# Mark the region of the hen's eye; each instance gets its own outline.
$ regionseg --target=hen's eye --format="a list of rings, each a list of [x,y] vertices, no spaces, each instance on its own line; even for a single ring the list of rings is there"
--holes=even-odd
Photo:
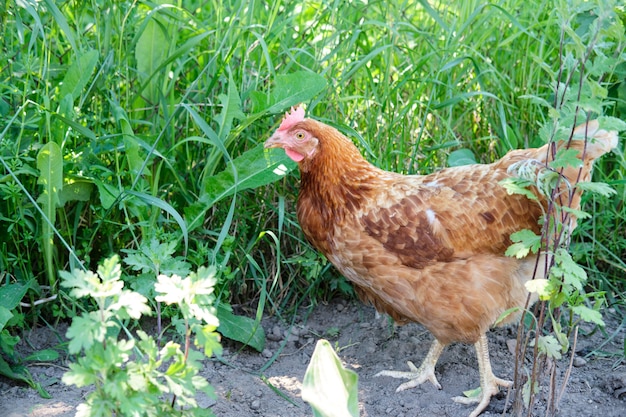
[[[298,140],[302,140],[306,137],[305,136],[303,132],[297,132],[296,135],[295,135]]]

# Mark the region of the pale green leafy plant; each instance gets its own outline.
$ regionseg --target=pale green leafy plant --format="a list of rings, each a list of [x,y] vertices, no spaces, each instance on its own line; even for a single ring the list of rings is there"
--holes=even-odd
[[[302,393],[303,400],[310,403],[314,417],[355,417],[359,416],[358,395],[358,376],[354,371],[344,368],[339,358],[327,340],[319,339],[306,371],[303,382]]]
[[[145,297],[137,292],[125,289],[118,257],[114,255],[103,262],[96,274],[90,271],[59,272],[63,286],[71,289],[70,295],[77,298],[89,297],[97,308],[74,318],[66,334],[70,340],[68,348],[70,354],[82,354],[63,377],[63,383],[79,387],[94,386],[94,390],[87,395],[85,402],[78,407],[77,417],[120,416],[183,416],[212,415],[211,410],[199,408],[196,398],[199,390],[213,397],[212,387],[199,373],[203,354],[190,348],[192,333],[196,336],[194,342],[208,356],[220,351],[219,336],[215,331],[219,323],[215,315],[213,287],[216,281],[214,268],[202,268],[186,277],[160,275],[155,286],[158,301],[177,304],[185,321],[184,347],[170,340],[161,348],[152,336],[139,329],[134,338],[123,324],[128,319],[137,320],[152,313]],[[123,329],[128,339],[119,336]]]

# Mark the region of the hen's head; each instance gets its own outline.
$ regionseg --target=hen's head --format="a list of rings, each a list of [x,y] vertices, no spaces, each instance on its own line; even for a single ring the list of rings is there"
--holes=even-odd
[[[265,143],[265,148],[274,148],[278,147],[283,148],[288,156],[296,162],[301,162],[314,156],[318,148],[319,140],[310,127],[311,122],[317,123],[309,119],[305,119],[305,110],[301,107],[291,108],[291,112],[286,113],[279,127],[276,131]]]

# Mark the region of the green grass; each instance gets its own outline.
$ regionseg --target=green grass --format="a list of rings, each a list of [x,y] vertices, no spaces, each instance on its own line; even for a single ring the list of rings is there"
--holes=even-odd
[[[0,5],[0,155],[3,165],[0,177],[0,265],[4,285],[23,282],[28,288],[31,302],[59,291],[56,271],[83,266],[93,269],[102,258],[125,249],[135,250],[152,239],[178,242],[178,253],[194,266],[217,264],[222,275],[217,289],[226,302],[252,305],[265,296],[269,310],[280,313],[308,299],[317,300],[350,289],[304,240],[294,219],[295,174],[270,187],[257,187],[207,204],[207,183],[232,160],[266,140],[285,109],[271,106],[271,95],[280,93],[279,77],[306,70],[322,76],[328,85],[313,98],[306,98],[309,113],[347,133],[358,143],[369,160],[383,168],[408,173],[427,173],[445,166],[452,151],[468,148],[478,162],[492,162],[510,149],[540,145],[539,127],[551,118],[546,108],[531,96],[553,101],[554,83],[559,78],[562,26],[584,32],[589,16],[582,13],[573,22],[560,21],[552,2],[511,0],[495,6],[484,2],[362,1],[249,2],[245,1],[118,2],[113,0],[45,2]],[[589,211],[608,214],[583,223],[577,238],[579,258],[593,272],[594,285],[622,301],[625,237],[614,232],[624,229],[624,157],[612,155],[598,165],[598,179],[611,183],[619,192],[612,199],[588,199]],[[604,108],[607,114],[625,118],[624,63],[607,64],[601,82],[614,106]],[[60,314],[61,308],[45,304],[33,314]],[[53,182],[62,166],[62,192]],[[191,214],[200,214],[201,224],[190,225]],[[615,13],[624,21],[624,6],[615,6]],[[623,43],[612,48],[624,55]]]

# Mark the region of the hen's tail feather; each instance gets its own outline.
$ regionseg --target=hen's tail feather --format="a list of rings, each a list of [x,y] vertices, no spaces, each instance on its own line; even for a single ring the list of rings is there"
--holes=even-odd
[[[578,183],[590,181],[593,164],[594,160],[609,152],[618,145],[618,135],[616,131],[609,131],[601,129],[597,120],[593,120],[575,127],[572,133],[572,140],[548,144],[540,148],[513,151],[496,163],[504,165],[511,176],[519,176],[533,181],[538,179],[543,167],[550,166],[556,155],[556,149],[563,149],[567,147],[578,151],[578,157],[582,159],[582,163],[580,167],[570,165],[560,168],[558,172],[563,180],[559,182],[556,196],[558,196],[557,204],[568,206],[572,208],[579,208],[580,198],[582,190],[574,186]],[[541,195],[537,195],[540,201],[545,201]]]
[[[618,135],[617,131],[608,131],[600,128],[598,120],[592,120],[585,124],[581,124],[574,129],[573,135],[573,139],[581,141],[588,137],[587,145],[585,151],[585,159],[594,160],[616,148],[618,144]]]

